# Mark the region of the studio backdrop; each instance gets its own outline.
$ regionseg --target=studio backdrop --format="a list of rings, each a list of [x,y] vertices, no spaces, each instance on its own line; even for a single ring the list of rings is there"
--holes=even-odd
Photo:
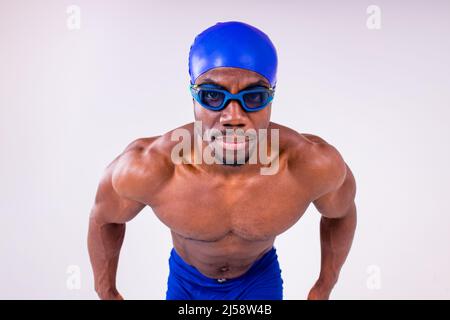
[[[195,36],[207,27],[221,21],[243,21],[259,28],[268,34],[277,48],[279,63],[277,93],[272,106],[272,120],[300,132],[318,135],[337,148],[353,171],[357,185],[358,226],[352,248],[331,299],[450,299],[450,211],[449,192],[450,170],[450,2],[445,0],[425,1],[352,0],[348,1],[137,1],[55,1],[12,1],[0,0],[0,299],[97,299],[86,244],[88,221],[98,183],[105,167],[134,139],[159,135],[194,120],[187,65],[189,49]],[[119,290],[129,299],[164,299],[167,283],[169,255],[172,245],[169,231],[148,207],[128,224],[119,264],[117,281]],[[311,205],[301,220],[276,240],[287,299],[304,299],[318,275],[320,265],[319,212]]]

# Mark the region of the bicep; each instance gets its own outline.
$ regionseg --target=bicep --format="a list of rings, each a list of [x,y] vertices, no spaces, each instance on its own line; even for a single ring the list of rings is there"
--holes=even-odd
[[[354,203],[354,200],[356,192],[356,184],[355,179],[352,172],[346,163],[345,166],[346,170],[345,173],[345,177],[342,183],[340,184],[334,189],[321,196],[315,200],[313,202],[318,211],[324,216],[330,218],[337,218],[344,217],[347,213]]]
[[[116,159],[106,170],[99,184],[96,195],[94,205],[91,212],[91,218],[95,219],[98,223],[105,224],[109,223],[122,224],[127,222],[134,218],[144,207],[145,205],[139,202],[125,198],[119,195],[114,188],[112,182],[112,178],[115,167]]]

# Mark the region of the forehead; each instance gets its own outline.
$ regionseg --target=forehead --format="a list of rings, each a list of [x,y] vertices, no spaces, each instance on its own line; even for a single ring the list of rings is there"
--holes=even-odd
[[[268,80],[263,76],[253,71],[248,70],[239,68],[227,67],[218,67],[220,68],[215,68],[208,71],[203,74],[196,79],[195,83],[200,84],[207,81],[212,81],[216,83],[221,84],[225,86],[235,85],[240,86],[245,86],[249,84],[253,84],[258,82],[262,85],[270,86]]]

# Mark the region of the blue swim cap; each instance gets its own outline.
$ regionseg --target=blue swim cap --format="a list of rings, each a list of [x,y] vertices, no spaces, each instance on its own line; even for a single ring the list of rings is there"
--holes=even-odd
[[[232,67],[250,70],[258,73],[265,77],[273,87],[276,83],[277,61],[277,56],[276,49],[267,35],[258,29],[245,23],[232,21],[230,22],[221,22],[205,30],[196,37],[190,49],[189,56],[189,72],[192,84],[194,84],[197,78],[202,74],[214,68],[221,67]]]

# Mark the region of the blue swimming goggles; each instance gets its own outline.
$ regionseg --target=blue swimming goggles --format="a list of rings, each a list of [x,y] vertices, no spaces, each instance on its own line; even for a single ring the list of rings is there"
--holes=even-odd
[[[236,94],[233,94],[228,91],[209,84],[199,85],[190,84],[190,90],[195,100],[202,106],[207,109],[214,111],[219,111],[225,108],[230,100],[234,100],[239,101],[243,109],[248,112],[252,112],[260,110],[264,108],[273,100],[275,89],[273,88],[259,87],[241,91]]]

